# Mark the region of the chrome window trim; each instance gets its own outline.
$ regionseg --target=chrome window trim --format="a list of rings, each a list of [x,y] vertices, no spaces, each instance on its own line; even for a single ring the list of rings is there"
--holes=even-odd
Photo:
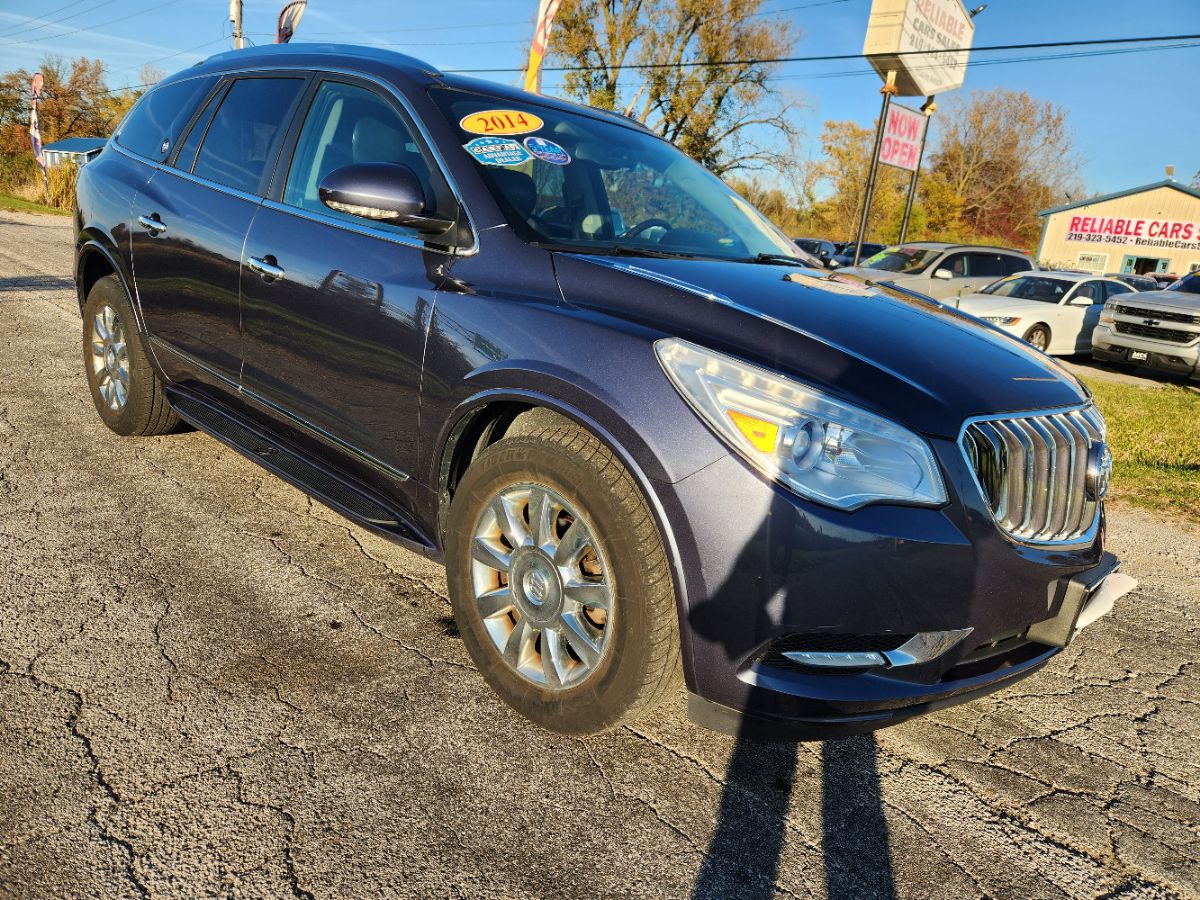
[[[987,494],[969,457],[965,442],[965,437],[970,426],[978,422],[990,422],[1024,418],[1032,418],[1074,413],[1084,414],[1090,408],[1095,408],[1094,400],[1089,399],[1078,404],[1067,406],[1008,413],[997,413],[974,416],[965,419],[958,433],[956,443],[975,487],[999,533],[1007,540],[1015,545],[1038,548],[1057,548],[1080,547],[1091,544],[1097,535],[1102,517],[1103,501],[1097,502],[1094,516],[1088,529],[1077,537],[1054,541],[1037,541],[1020,539],[1010,534],[1001,526],[998,516],[991,508]],[[1096,412],[1102,427],[1096,427],[1103,437],[1107,438],[1107,426],[1097,408]]]
[[[414,124],[466,218],[472,237],[471,246],[446,249],[432,247],[422,240],[333,217],[327,217],[210,181],[132,152],[120,145],[118,139],[111,142],[126,156],[154,167],[186,178],[195,183],[256,202],[276,211],[288,212],[320,223],[336,225],[350,231],[411,247],[450,256],[472,256],[480,251],[480,231],[456,181],[450,174],[444,157],[410,102],[393,86],[376,75],[359,71],[308,65],[290,65],[282,64],[197,73],[177,81],[214,76],[221,78],[241,75],[292,72],[312,73],[319,77],[323,75],[338,75],[365,80],[383,89],[400,104]],[[112,136],[119,139],[119,131]]]

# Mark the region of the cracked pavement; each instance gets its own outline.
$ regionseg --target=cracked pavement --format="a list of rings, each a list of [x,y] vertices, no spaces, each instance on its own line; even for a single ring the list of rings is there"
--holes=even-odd
[[[997,694],[862,738],[799,746],[742,744],[688,724],[681,689],[662,713],[629,727],[581,740],[540,731],[499,704],[474,670],[455,632],[439,566],[368,534],[200,432],[150,439],[117,439],[95,416],[81,370],[81,328],[72,285],[69,219],[0,212],[0,724],[0,897],[372,897],[682,896],[1200,897],[1200,531],[1125,507],[1110,511],[1110,543],[1141,586],[1040,673]]]

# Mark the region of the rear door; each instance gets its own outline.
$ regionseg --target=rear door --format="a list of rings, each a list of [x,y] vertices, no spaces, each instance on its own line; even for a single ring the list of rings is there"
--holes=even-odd
[[[353,163],[389,162],[409,166],[423,184],[427,209],[454,219],[459,206],[408,112],[389,91],[351,77],[328,76],[313,86],[288,164],[281,164],[277,186],[253,222],[246,243],[247,264],[242,273],[245,346],[243,385],[247,398],[260,403],[275,419],[276,427],[318,455],[335,456],[337,464],[389,493],[416,468],[422,357],[440,268],[449,257],[448,244],[425,238],[412,228],[366,219],[330,209],[319,200],[318,187],[327,174]]]
[[[133,263],[142,309],[152,340],[165,371],[174,380],[227,393],[237,392],[241,363],[239,276],[245,237],[272,171],[284,131],[305,84],[305,75],[272,75],[227,79],[209,101],[177,153],[172,154],[173,165],[161,167],[138,196],[132,244]]]

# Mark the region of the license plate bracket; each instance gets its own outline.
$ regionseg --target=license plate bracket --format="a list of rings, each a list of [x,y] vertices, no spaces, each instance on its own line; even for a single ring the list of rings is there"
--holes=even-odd
[[[1132,362],[1143,362],[1148,361],[1149,355],[1148,351],[1130,351],[1127,358]]]

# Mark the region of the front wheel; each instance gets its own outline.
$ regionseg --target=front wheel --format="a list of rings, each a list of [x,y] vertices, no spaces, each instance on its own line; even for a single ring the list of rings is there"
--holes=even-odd
[[[672,581],[659,531],[635,483],[611,451],[592,434],[564,420],[496,443],[481,453],[465,474],[452,501],[446,544],[450,593],[459,630],[476,665],[497,694],[512,707],[544,728],[571,733],[595,732],[635,717],[658,702],[679,666],[679,638]]]
[[[1045,353],[1050,345],[1050,330],[1044,325],[1039,324],[1032,327],[1024,334],[1023,339],[1038,350]]]

